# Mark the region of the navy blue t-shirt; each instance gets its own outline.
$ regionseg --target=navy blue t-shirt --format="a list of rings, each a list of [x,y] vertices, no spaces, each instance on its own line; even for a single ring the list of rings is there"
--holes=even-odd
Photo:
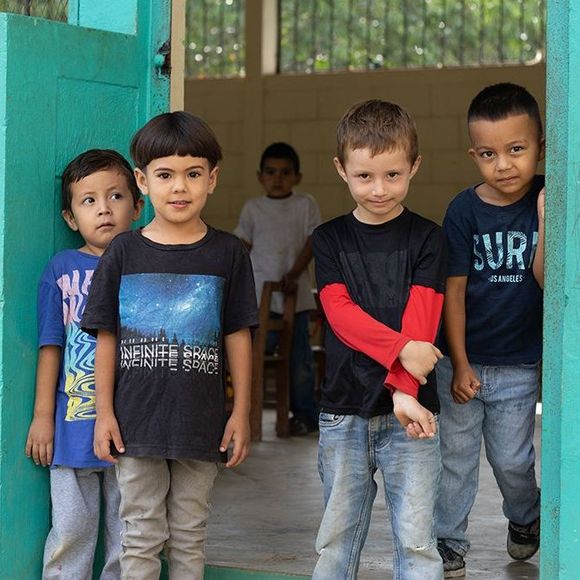
[[[537,362],[541,358],[542,338],[542,304],[543,294],[533,275],[532,266],[538,238],[537,197],[544,184],[544,176],[536,176],[528,194],[516,202],[507,206],[491,205],[481,200],[472,187],[461,192],[449,205],[443,224],[448,244],[448,276],[467,276],[466,303],[466,352],[470,362],[488,365],[511,365]],[[443,350],[448,351],[444,343]]]

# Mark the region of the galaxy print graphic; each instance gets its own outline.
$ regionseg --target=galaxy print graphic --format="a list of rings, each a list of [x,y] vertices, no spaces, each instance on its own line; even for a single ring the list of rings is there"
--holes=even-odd
[[[216,276],[149,273],[122,276],[119,298],[120,308],[120,369],[164,370],[173,373],[191,373],[218,374],[220,369],[219,351],[221,332],[221,308],[223,299],[224,279]]]
[[[79,325],[71,322],[67,329],[67,342],[65,347],[63,368],[66,369],[64,391],[68,397],[65,421],[94,420],[96,416],[95,407],[94,363],[95,339],[80,329]]]

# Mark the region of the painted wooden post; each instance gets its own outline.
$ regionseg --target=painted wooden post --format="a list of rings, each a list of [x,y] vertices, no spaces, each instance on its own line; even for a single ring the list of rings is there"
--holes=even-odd
[[[76,26],[13,14],[0,13],[0,578],[30,580],[40,577],[43,547],[49,523],[48,471],[35,466],[24,455],[24,446],[33,404],[36,357],[36,287],[41,271],[54,252],[66,247],[79,247],[79,240],[70,235],[60,217],[59,188],[60,176],[66,163],[81,151],[93,147],[112,147],[127,155],[130,136],[152,116],[169,108],[169,79],[161,74],[155,55],[163,43],[169,39],[170,0],[74,0],[71,4],[71,18],[84,26]]]
[[[544,336],[542,467],[542,505],[541,576],[543,580],[579,578],[580,546],[580,497],[578,490],[580,479],[580,435],[579,420],[580,398],[580,139],[580,4],[575,0],[548,0],[547,31],[547,186],[548,195],[546,223],[547,227],[546,277]]]

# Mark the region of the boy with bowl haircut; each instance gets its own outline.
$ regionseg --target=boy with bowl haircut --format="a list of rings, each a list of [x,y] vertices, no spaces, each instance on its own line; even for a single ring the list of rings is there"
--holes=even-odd
[[[525,88],[507,82],[485,87],[473,100],[467,113],[471,147],[469,151],[481,174],[483,182],[460,193],[450,204],[444,222],[449,251],[448,273],[444,314],[446,344],[443,349],[447,355],[436,368],[441,406],[441,446],[443,470],[436,512],[437,536],[447,578],[465,576],[465,557],[470,545],[466,537],[468,517],[477,493],[481,442],[483,437],[488,458],[503,497],[503,510],[508,521],[507,551],[514,560],[527,560],[539,549],[540,493],[536,483],[533,439],[542,347],[542,305],[544,226],[543,222],[544,178],[535,174],[544,149],[542,124],[537,102]]]
[[[327,364],[321,399],[319,458],[319,469],[324,488],[325,510],[316,545],[319,558],[312,577],[316,580],[332,578],[355,579],[377,489],[373,474],[379,469],[383,476],[387,502],[390,507],[394,542],[394,579],[439,580],[444,576],[433,527],[433,510],[441,468],[437,427],[438,398],[432,371],[442,353],[432,344],[437,332],[443,300],[444,268],[444,237],[440,227],[403,207],[411,180],[420,166],[416,129],[413,120],[399,105],[372,99],[352,106],[340,120],[337,132],[337,155],[334,160],[338,173],[347,184],[356,205],[354,211],[323,224],[313,232],[313,244],[317,282],[329,328],[326,337]]]
[[[96,361],[97,417],[94,443],[97,457],[115,463],[121,495],[120,515],[124,525],[121,564],[123,579],[157,578],[160,572],[159,552],[165,547],[171,578],[203,578],[205,531],[209,510],[209,496],[221,462],[232,468],[244,460],[249,450],[249,411],[251,372],[251,340],[249,328],[257,323],[256,298],[249,255],[239,238],[212,228],[201,219],[201,212],[216,186],[221,149],[212,131],[201,119],[183,111],[158,115],[137,132],[131,144],[131,154],[137,166],[135,173],[140,191],[150,199],[156,215],[144,228],[119,236],[104,255],[96,273],[82,325],[98,335]],[[224,356],[228,361],[236,397],[230,419],[226,419]],[[233,452],[228,461],[227,448],[233,440]]]
[[[121,523],[118,515],[119,495],[115,473],[109,464],[96,457],[93,450],[93,436],[95,420],[95,396],[94,373],[95,339],[81,330],[80,323],[94,271],[104,250],[116,235],[129,229],[141,211],[142,203],[130,164],[114,150],[88,150],[71,161],[62,175],[62,215],[68,226],[82,236],[85,244],[78,250],[65,250],[55,255],[44,270],[39,284],[38,307],[39,347],[34,414],[27,438],[25,452],[37,465],[50,466],[50,481],[52,512],[52,526],[46,541],[43,568],[43,578],[92,578],[94,556],[98,535],[102,496],[104,519],[105,561],[100,580],[114,580],[120,578],[119,566]]]
[[[290,420],[290,434],[301,435],[318,430],[318,412],[315,397],[315,371],[309,332],[309,313],[316,308],[308,266],[312,258],[311,233],[320,223],[320,211],[313,196],[293,191],[302,179],[299,156],[293,147],[283,141],[271,144],[263,151],[257,176],[266,195],[248,200],[244,205],[234,233],[244,241],[250,251],[256,286],[257,298],[259,303],[264,282],[282,280],[285,291],[296,291],[296,308],[290,358],[290,409],[293,415]],[[284,308],[282,293],[274,293],[271,304],[271,317],[281,317]],[[265,352],[274,352],[280,333],[269,333]]]

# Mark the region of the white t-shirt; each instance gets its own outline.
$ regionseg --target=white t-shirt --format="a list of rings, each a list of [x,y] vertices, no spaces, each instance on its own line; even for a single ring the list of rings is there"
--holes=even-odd
[[[311,195],[299,193],[293,193],[286,198],[278,199],[265,196],[248,200],[243,207],[238,224],[233,233],[252,245],[250,253],[256,286],[257,298],[259,303],[263,287],[264,281],[278,281],[291,269],[309,237],[321,221],[318,205]],[[296,312],[315,309],[315,303],[312,293],[312,282],[307,268],[297,279],[298,286]],[[279,292],[272,296],[271,312],[283,313],[283,297]]]

